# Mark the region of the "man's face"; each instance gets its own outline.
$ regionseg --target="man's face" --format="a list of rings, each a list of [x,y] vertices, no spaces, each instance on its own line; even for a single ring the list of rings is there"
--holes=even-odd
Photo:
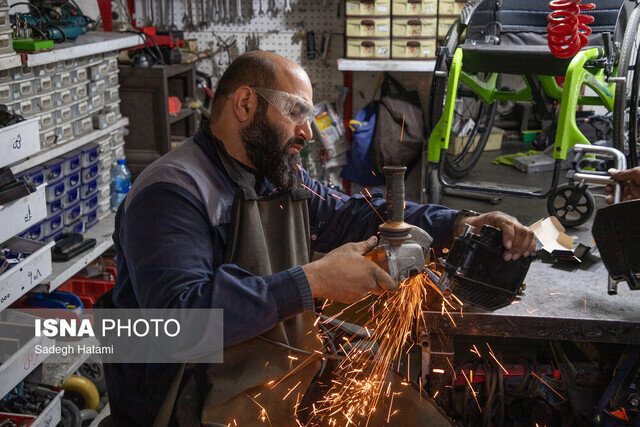
[[[287,191],[293,189],[299,175],[298,165],[300,161],[299,152],[303,149],[304,145],[312,136],[311,126],[308,122],[301,125],[295,125],[262,97],[256,94],[258,101],[258,107],[251,122],[241,130],[241,139],[244,144],[249,158],[259,172],[264,174],[271,183],[279,189]],[[291,71],[286,77],[280,81],[279,89],[296,95],[312,103],[312,88],[306,73],[300,69]]]
[[[266,100],[258,98],[258,107],[251,122],[242,128],[240,136],[249,158],[258,171],[263,174],[276,187],[281,190],[288,191],[294,188],[299,172],[297,165],[300,161],[299,151],[304,147],[305,139],[295,135],[287,137],[287,131],[278,123],[273,123],[267,116],[269,105]]]

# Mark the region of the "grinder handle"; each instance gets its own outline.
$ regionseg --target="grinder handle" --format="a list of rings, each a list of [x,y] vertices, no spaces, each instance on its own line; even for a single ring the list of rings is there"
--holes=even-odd
[[[404,166],[385,166],[383,169],[386,179],[386,196],[387,218],[388,221],[393,221],[404,222],[405,191],[404,184],[404,176],[407,168]]]

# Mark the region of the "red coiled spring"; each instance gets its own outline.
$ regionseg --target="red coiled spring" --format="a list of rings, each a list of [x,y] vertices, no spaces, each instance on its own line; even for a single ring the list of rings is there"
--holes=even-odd
[[[568,58],[573,56],[588,44],[588,36],[592,33],[588,25],[594,21],[593,15],[580,15],[581,10],[588,10],[595,9],[595,4],[580,4],[581,0],[553,0],[549,2],[549,8],[553,11],[547,16],[548,24],[547,28],[548,36],[548,45],[553,55],[559,58]]]

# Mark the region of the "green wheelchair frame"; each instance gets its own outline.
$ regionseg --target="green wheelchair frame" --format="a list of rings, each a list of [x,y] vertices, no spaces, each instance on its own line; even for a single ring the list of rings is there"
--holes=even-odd
[[[618,76],[618,63],[614,64],[610,41],[603,39],[605,47],[596,47],[580,51],[572,59],[567,68],[563,87],[559,86],[554,76],[549,75],[521,76],[526,86],[518,91],[499,90],[499,73],[483,73],[483,80],[475,74],[462,71],[463,49],[457,45],[445,71],[435,70],[434,79],[448,77],[441,116],[432,128],[423,155],[423,201],[438,203],[442,189],[456,190],[465,192],[538,199],[549,198],[547,207],[551,215],[556,215],[565,226],[576,226],[586,222],[595,208],[595,201],[585,185],[571,183],[558,185],[562,164],[575,144],[591,144],[576,124],[577,105],[603,106],[611,113],[615,108],[616,83],[622,79]],[[536,98],[528,78],[539,82],[539,91],[544,92],[549,99],[560,103],[558,122],[553,148],[554,168],[550,187],[546,190],[513,188],[499,184],[492,186],[480,186],[461,182],[451,183],[446,180],[444,167],[454,119],[454,113],[459,83],[461,83],[483,102],[489,105],[499,101],[534,102]],[[564,211],[581,211],[579,220],[563,219],[554,206],[554,198],[559,195],[565,200]],[[595,96],[581,95],[583,85],[593,89]],[[636,22],[640,9],[631,1],[636,18],[630,21]],[[460,26],[459,21],[451,27]],[[448,75],[437,75],[444,72]]]

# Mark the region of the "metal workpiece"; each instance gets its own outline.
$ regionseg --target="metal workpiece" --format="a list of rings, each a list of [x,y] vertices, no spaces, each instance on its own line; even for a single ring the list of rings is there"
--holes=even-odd
[[[613,159],[615,169],[622,170],[627,169],[627,165],[626,158],[620,150],[612,147],[583,144],[576,144],[573,148],[575,151],[594,155],[604,155]],[[605,172],[589,172],[584,171],[573,174],[573,182],[582,182],[600,184],[614,184],[613,199],[614,203],[620,203],[622,200],[622,185],[616,182]]]

